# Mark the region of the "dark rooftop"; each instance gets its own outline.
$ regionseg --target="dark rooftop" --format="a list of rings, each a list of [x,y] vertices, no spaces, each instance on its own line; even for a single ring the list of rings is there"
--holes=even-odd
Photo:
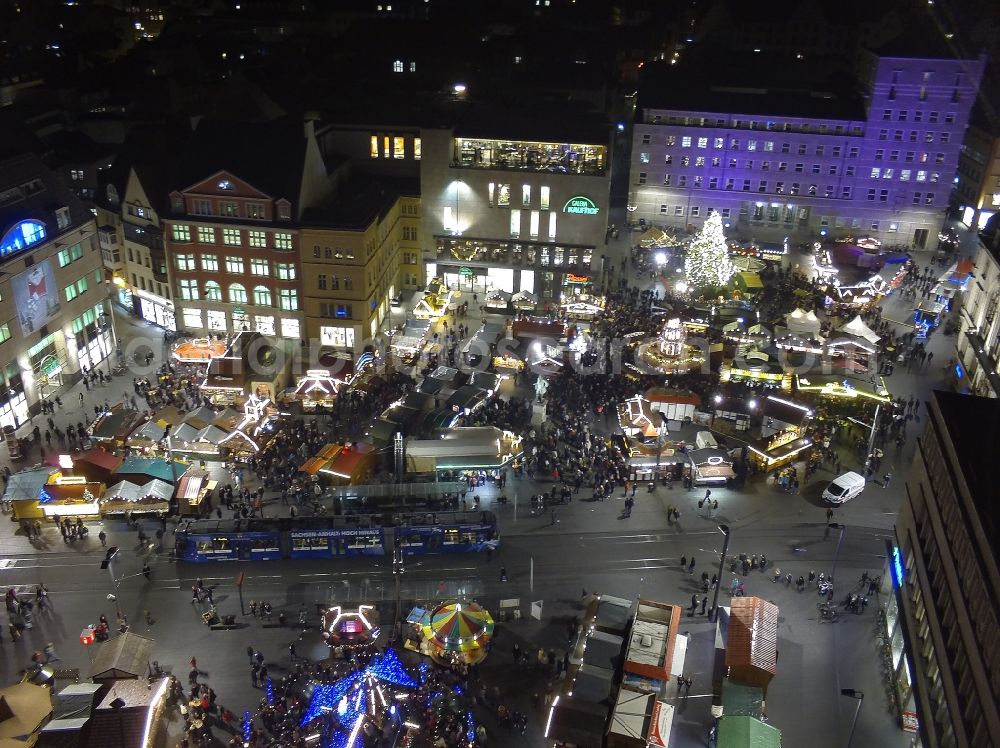
[[[597,145],[609,144],[611,140],[611,125],[602,114],[589,111],[582,105],[564,104],[559,107],[541,104],[535,100],[530,107],[501,106],[497,107],[478,106],[469,108],[457,121],[454,133],[456,137],[508,139],[512,140]]]
[[[833,58],[802,59],[764,53],[754,54],[721,55],[714,49],[692,49],[677,66],[661,63],[645,65],[640,79],[638,109],[669,109],[697,112],[711,112],[862,121],[867,118],[849,60]]]
[[[383,215],[400,195],[420,196],[419,180],[403,178],[373,177],[365,175],[355,175],[339,186],[334,194],[323,203],[304,212],[302,222],[307,225],[314,225],[337,229],[356,230],[364,230],[377,218]]]
[[[1000,400],[954,393],[937,390],[932,394],[944,419],[944,425],[953,444],[964,481],[967,485],[988,543],[995,557],[1000,553],[1000,516],[996,511],[997,499],[1000,495],[1000,479],[996,470],[996,459],[1000,452]]]

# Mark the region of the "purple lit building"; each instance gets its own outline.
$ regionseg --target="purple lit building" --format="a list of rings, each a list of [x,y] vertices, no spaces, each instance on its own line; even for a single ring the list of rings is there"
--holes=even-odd
[[[697,229],[713,208],[736,234],[749,238],[798,241],[863,233],[893,244],[934,247],[948,204],[964,133],[983,70],[984,59],[891,57],[884,48],[879,55],[863,51],[856,61],[777,57],[751,53],[724,55],[693,52],[678,65],[649,65],[640,86],[633,135],[629,196],[630,220]]]

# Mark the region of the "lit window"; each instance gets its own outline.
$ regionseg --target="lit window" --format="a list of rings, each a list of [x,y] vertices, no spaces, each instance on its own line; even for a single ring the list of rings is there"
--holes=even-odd
[[[296,268],[294,264],[288,263],[276,263],[275,270],[276,277],[280,280],[296,280]]]
[[[254,304],[260,306],[271,306],[272,302],[271,291],[266,286],[258,285],[253,290]]]
[[[279,309],[292,311],[298,309],[297,290],[293,289],[279,289]]]
[[[268,276],[270,273],[269,264],[268,260],[255,258],[250,260],[250,270],[252,275],[259,276]]]
[[[549,215],[549,224],[548,231],[549,239],[553,240],[556,238],[557,226],[557,213],[552,211]]]
[[[707,148],[708,142],[707,137],[699,137],[697,143],[697,148]]]
[[[399,60],[395,60],[393,63],[393,73],[404,73],[404,65],[403,61]]]
[[[685,148],[691,147],[692,138],[689,136],[683,136],[681,140],[681,146]]]
[[[180,254],[175,256],[175,261],[177,269],[181,271],[195,271],[195,262],[193,254]]]
[[[390,136],[384,134],[383,139],[383,158],[390,158]]]
[[[490,206],[492,207],[494,203],[495,187],[495,183],[489,181],[488,186],[488,201]]]
[[[396,159],[403,159],[405,156],[405,152],[404,148],[405,138],[402,136],[393,136],[393,157]]]
[[[510,235],[515,238],[520,236],[521,211],[516,209],[512,209],[510,217]]]
[[[209,301],[222,302],[222,292],[221,287],[216,281],[206,281],[205,286],[205,299]]]
[[[277,250],[289,250],[293,249],[292,234],[281,232],[277,232],[273,234],[274,240],[274,248]]]
[[[539,211],[533,211],[530,212],[529,227],[529,232],[530,238],[534,239],[538,238],[539,226]]]
[[[196,279],[183,279],[179,281],[180,298],[184,300],[198,300],[198,284]]]
[[[233,274],[244,274],[244,263],[243,258],[235,256],[226,256],[226,272]]]
[[[530,206],[531,200],[531,186],[525,183],[522,187],[522,204],[524,208]]]
[[[266,234],[262,231],[248,231],[248,242],[250,247],[258,248],[262,248],[266,247]]]
[[[300,336],[300,323],[298,319],[292,318],[281,318],[281,333],[283,337],[298,339]]]
[[[173,240],[179,242],[189,242],[191,239],[190,227],[186,225],[173,225]]]
[[[451,206],[444,206],[443,211],[442,224],[443,222],[443,230],[450,232],[454,231],[455,227],[453,214],[453,210]]]
[[[224,228],[223,231],[223,241],[225,245],[234,246],[239,246],[241,243],[240,229]]]
[[[378,135],[370,135],[370,157],[377,159],[379,156],[379,152]]]
[[[540,210],[548,210],[550,201],[550,188],[547,186],[542,186],[540,189]]]
[[[198,227],[197,232],[199,243],[215,243],[215,229],[212,227]]]
[[[413,152],[414,160],[421,160],[421,137],[414,137],[413,142]]]
[[[202,270],[205,271],[217,272],[219,268],[217,255],[213,254],[202,254],[200,261]]]
[[[232,303],[247,303],[247,295],[246,288],[241,284],[235,283],[230,285],[228,290],[229,300]]]

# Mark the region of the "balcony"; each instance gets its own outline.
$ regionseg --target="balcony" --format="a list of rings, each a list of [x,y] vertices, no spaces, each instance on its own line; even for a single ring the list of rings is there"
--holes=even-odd
[[[99,245],[102,250],[113,252],[119,249],[117,234],[114,226],[102,226],[98,228],[98,235]]]
[[[985,377],[989,383],[994,395],[1000,397],[1000,376],[997,372],[997,362],[990,357],[985,348],[985,343],[976,331],[968,330],[965,334],[971,346],[977,360],[978,365],[982,368]]]
[[[163,243],[162,232],[158,227],[150,226],[140,226],[126,222],[122,224],[124,232],[124,237],[126,241],[130,241],[141,245],[153,250],[163,250]]]

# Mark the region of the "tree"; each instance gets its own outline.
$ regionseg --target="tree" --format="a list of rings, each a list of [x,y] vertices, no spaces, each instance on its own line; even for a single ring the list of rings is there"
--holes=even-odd
[[[685,271],[689,283],[697,287],[726,285],[735,272],[734,268],[730,260],[721,217],[717,212],[711,211],[698,235],[692,242],[688,249],[685,262]]]

